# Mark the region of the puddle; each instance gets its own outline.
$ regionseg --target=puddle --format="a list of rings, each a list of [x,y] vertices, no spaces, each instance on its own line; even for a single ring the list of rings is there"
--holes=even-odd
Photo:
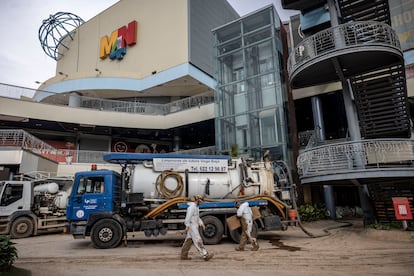
[[[290,251],[298,251],[302,249],[300,247],[290,246],[286,245],[278,239],[274,239],[269,241],[272,245],[278,247],[275,249],[280,249]]]

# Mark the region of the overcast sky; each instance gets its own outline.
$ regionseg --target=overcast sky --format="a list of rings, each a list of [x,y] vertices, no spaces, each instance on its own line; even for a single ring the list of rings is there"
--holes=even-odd
[[[2,0],[0,14],[0,35],[2,38],[2,49],[0,52],[0,83],[10,84],[30,88],[37,88],[40,86],[35,81],[43,82],[55,75],[56,61],[45,54],[40,44],[38,36],[38,32],[43,20],[58,12],[69,12],[79,16],[86,21],[108,8],[119,0]],[[273,3],[283,21],[287,20],[293,11],[283,11],[280,4],[280,0],[227,0],[241,16]],[[0,95],[12,97],[18,95],[9,95],[0,89]]]

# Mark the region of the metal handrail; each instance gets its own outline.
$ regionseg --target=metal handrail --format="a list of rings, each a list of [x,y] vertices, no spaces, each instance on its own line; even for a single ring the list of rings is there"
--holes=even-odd
[[[4,147],[13,148],[20,148],[41,156],[49,160],[60,163],[65,163],[69,164],[74,163],[104,163],[103,158],[104,155],[110,153],[109,151],[92,151],[68,149],[57,149],[34,136],[23,130],[0,130],[0,148]],[[173,153],[200,154],[216,154],[215,145],[210,147],[206,147],[187,150],[179,151]]]
[[[137,102],[132,102],[116,100],[111,100],[89,97],[83,96],[79,96],[80,102],[80,107],[110,111],[121,112],[134,113],[138,113],[156,115],[165,115],[177,112],[207,104],[214,103],[214,95],[211,91],[207,91],[207,92],[168,103],[164,104],[156,104]]]
[[[325,56],[329,53],[362,45],[375,45],[391,47],[401,52],[400,42],[396,33],[388,24],[374,21],[364,21],[360,22],[356,21],[336,26],[326,29],[311,36],[298,43],[288,58],[288,71],[290,75],[305,63],[320,56]]]
[[[0,90],[1,94],[3,97],[12,98],[16,98],[27,97],[31,98],[36,91],[36,89],[29,88],[13,85],[2,83],[0,83]]]
[[[34,136],[23,130],[0,130],[0,146],[5,147],[18,147],[22,148],[31,152],[42,156],[50,160],[57,161],[58,154],[57,149],[46,143]]]
[[[104,99],[84,96],[78,96],[80,101],[80,107],[85,108],[118,112],[136,113],[152,115],[167,115],[203,105],[214,103],[214,94],[211,90],[194,96],[188,97],[164,104],[159,104],[113,100]],[[36,92],[50,93],[52,95],[58,95],[58,94],[47,91],[28,88],[1,83],[0,84],[0,94],[9,98],[20,98],[21,96],[30,97]],[[50,99],[46,102],[49,104],[66,106],[68,103],[68,99],[67,94],[65,99]]]
[[[298,138],[299,146],[301,147],[305,147],[309,144],[314,140],[314,136],[315,132],[314,130],[308,130],[306,131],[298,132]]]
[[[298,157],[297,162],[298,172],[301,178],[318,176],[331,173],[345,173],[349,172],[382,168],[414,168],[414,141],[409,139],[372,139],[356,141],[345,142],[323,145],[302,151]]]

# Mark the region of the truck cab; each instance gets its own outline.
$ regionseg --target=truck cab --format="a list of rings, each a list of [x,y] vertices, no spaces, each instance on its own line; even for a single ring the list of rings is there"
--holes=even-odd
[[[31,196],[33,187],[29,181],[4,181],[0,183],[0,210],[2,215],[10,215],[16,211],[25,211],[30,210],[31,204],[32,204],[32,200]]]
[[[66,219],[65,212],[67,196],[67,192],[59,189],[62,187],[70,188],[72,181],[70,178],[56,178],[52,179],[46,178],[45,179],[5,181],[0,182],[0,234],[9,234],[13,238],[24,238],[41,233],[62,231],[64,223]]]
[[[33,230],[33,224],[27,219],[23,219],[22,217],[33,216],[31,210],[32,202],[33,186],[30,181],[1,181],[0,186],[0,234],[8,234],[10,233],[13,238],[17,238],[30,236]]]
[[[71,195],[69,197],[68,204],[66,210],[66,216],[70,224],[66,224],[66,231],[71,233],[76,238],[84,238],[85,234],[89,235],[92,225],[98,220],[106,217],[110,218],[117,213],[120,205],[121,197],[121,177],[117,172],[108,170],[95,170],[91,171],[78,172],[75,175],[74,183]]]

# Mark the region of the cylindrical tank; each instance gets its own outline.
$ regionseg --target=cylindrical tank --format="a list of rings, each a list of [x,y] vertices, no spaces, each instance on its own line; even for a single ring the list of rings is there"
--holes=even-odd
[[[152,167],[148,167],[141,165],[136,166],[132,175],[130,185],[130,191],[134,193],[143,193],[145,198],[173,198],[164,195],[163,190],[167,189],[167,195],[171,191],[176,192],[174,197],[187,196],[192,196],[196,194],[202,194],[209,198],[234,198],[241,194],[241,188],[244,195],[255,195],[269,189],[264,189],[264,185],[268,185],[269,181],[263,178],[266,174],[261,173],[257,170],[246,169],[247,176],[251,178],[251,181],[247,181],[243,187],[241,185],[241,175],[242,171],[239,165],[241,162],[240,160],[231,167],[229,167],[227,172],[206,173],[196,172],[188,172],[188,193],[186,189],[186,177],[184,172],[176,172],[172,171],[162,177],[163,172],[155,172]]]
[[[34,187],[34,192],[41,192],[45,193],[56,194],[59,190],[59,186],[57,183],[51,182],[53,183],[47,183],[38,185]]]
[[[64,209],[66,208],[69,194],[65,191],[59,191],[55,197],[54,202],[55,206],[56,206],[60,209]]]

